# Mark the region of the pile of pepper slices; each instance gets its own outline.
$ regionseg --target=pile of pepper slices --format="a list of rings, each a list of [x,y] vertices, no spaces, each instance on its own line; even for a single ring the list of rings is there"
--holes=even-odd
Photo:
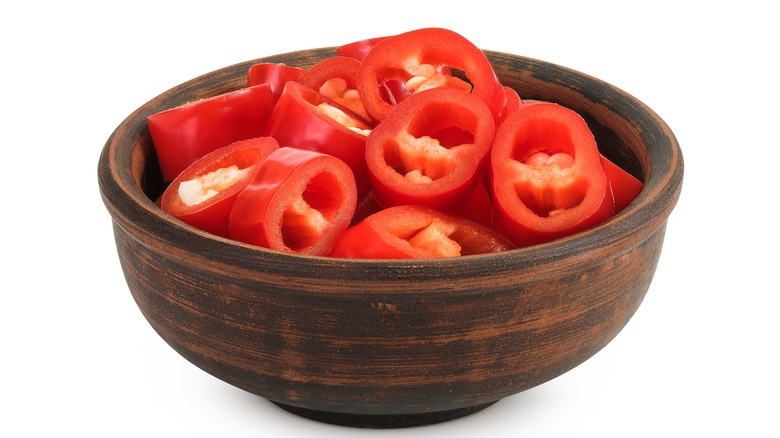
[[[147,119],[166,189],[158,202],[162,209],[180,220],[213,234],[271,249],[326,256],[356,258],[426,258],[488,253],[542,243],[589,228],[619,212],[641,192],[643,184],[600,154],[589,126],[576,112],[558,104],[521,99],[515,90],[502,85],[485,54],[467,39],[448,29],[426,28],[387,37],[371,38],[337,47],[336,54],[306,70],[285,64],[261,63],[249,68],[246,87],[155,114]]]

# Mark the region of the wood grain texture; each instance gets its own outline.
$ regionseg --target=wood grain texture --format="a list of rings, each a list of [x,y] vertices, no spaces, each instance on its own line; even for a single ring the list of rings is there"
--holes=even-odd
[[[324,421],[368,427],[398,427],[441,421],[466,414],[561,375],[594,355],[617,335],[638,308],[650,285],[661,251],[667,219],[677,201],[682,185],[683,159],[674,135],[655,113],[633,97],[609,84],[572,70],[533,59],[487,51],[502,82],[517,89],[521,97],[555,101],[578,111],[592,127],[603,153],[645,181],[645,189],[630,206],[610,220],[583,233],[546,244],[502,253],[449,259],[405,261],[341,260],[269,251],[213,236],[177,221],[157,208],[153,201],[164,190],[146,125],[147,115],[187,102],[243,87],[248,68],[256,62],[281,62],[305,68],[336,52],[330,47],[248,61],[195,78],[153,99],[130,115],[108,139],[98,165],[99,190],[114,222],[116,246],[130,291],[148,322],[170,346],[195,365],[226,382],[280,404],[294,412]]]

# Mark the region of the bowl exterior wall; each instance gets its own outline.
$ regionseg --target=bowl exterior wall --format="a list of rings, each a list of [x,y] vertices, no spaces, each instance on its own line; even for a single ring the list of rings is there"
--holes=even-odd
[[[383,288],[379,278],[374,284],[348,285],[328,277],[325,271],[321,278],[289,278],[287,282],[270,279],[240,277],[207,264],[195,264],[175,252],[159,251],[144,245],[145,237],[134,235],[115,225],[116,243],[129,288],[141,311],[160,336],[189,361],[222,380],[273,401],[315,410],[360,414],[404,414],[456,409],[498,400],[555,378],[591,357],[617,335],[637,309],[649,287],[662,248],[664,226],[631,250],[611,259],[597,261],[578,273],[542,282],[509,284],[492,288],[490,277],[474,278],[480,289],[469,289],[441,277],[438,291],[432,292],[414,281],[396,282]],[[305,284],[318,283],[318,290],[305,290]]]

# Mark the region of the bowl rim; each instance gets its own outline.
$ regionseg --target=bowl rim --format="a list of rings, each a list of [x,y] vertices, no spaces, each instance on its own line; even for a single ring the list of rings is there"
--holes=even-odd
[[[599,103],[615,111],[620,109],[642,115],[643,125],[635,128],[648,146],[649,168],[645,180],[645,188],[629,206],[611,218],[587,230],[545,243],[503,252],[447,258],[416,259],[408,260],[344,259],[285,252],[255,246],[213,235],[184,223],[165,213],[145,194],[131,172],[143,163],[136,162],[138,137],[145,136],[147,116],[159,111],[158,106],[176,96],[183,99],[196,100],[236,89],[248,68],[257,62],[281,62],[291,56],[313,56],[312,60],[334,54],[335,47],[322,47],[267,56],[227,66],[186,81],[152,98],[125,118],[109,137],[101,152],[98,165],[98,177],[101,196],[116,225],[133,234],[155,237],[143,243],[164,252],[168,241],[179,241],[180,249],[194,256],[210,259],[215,270],[245,275],[257,270],[286,271],[279,266],[295,265],[296,276],[321,276],[321,268],[328,268],[336,278],[354,278],[356,270],[364,274],[390,270],[396,273],[400,281],[411,276],[422,281],[427,278],[440,280],[444,275],[458,279],[488,276],[510,271],[526,270],[530,279],[547,280],[558,271],[561,276],[578,270],[583,264],[618,256],[643,242],[666,222],[679,197],[683,174],[682,152],[672,130],[655,112],[633,96],[614,86],[594,77],[563,66],[523,56],[488,50],[483,50],[492,62],[499,59],[520,61],[539,69],[577,77],[590,87],[609,90],[612,98]],[[195,85],[205,80],[216,80],[221,86],[209,89],[207,94],[192,92]],[[138,223],[155,224],[154,231]],[[547,268],[540,274],[538,269],[528,269],[543,266]],[[122,170],[120,163],[132,163]],[[480,270],[474,273],[475,261]],[[622,251],[613,250],[618,244]]]

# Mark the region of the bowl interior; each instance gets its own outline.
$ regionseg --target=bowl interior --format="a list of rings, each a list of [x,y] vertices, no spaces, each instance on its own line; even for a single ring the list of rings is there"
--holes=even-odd
[[[614,242],[639,237],[635,228],[655,229],[670,213],[678,197],[682,178],[682,157],[673,133],[658,116],[641,102],[619,89],[600,80],[570,69],[541,61],[498,52],[486,51],[502,83],[517,90],[521,98],[552,101],[574,109],[586,120],[594,133],[602,153],[645,183],[645,189],[631,205],[615,217],[592,229],[551,243],[514,250],[524,252],[523,257],[514,257],[515,263],[508,261],[507,269],[527,267],[541,261],[560,260],[574,247],[595,249],[607,247]],[[243,87],[249,67],[259,62],[278,62],[306,68],[335,53],[334,48],[322,48],[277,55],[244,62],[209,73],[184,83],[151,100],[128,118],[113,136],[113,140],[121,136],[122,142],[109,140],[112,162],[104,163],[114,171],[113,179],[121,184],[121,195],[131,198],[145,214],[164,228],[172,227],[171,232],[186,234],[177,238],[186,241],[195,235],[237,247],[244,245],[210,236],[204,236],[197,230],[182,224],[159,212],[154,203],[165,188],[145,120],[151,114],[196,100],[213,96]],[[431,261],[433,267],[453,266],[458,270],[463,269],[462,260]],[[227,252],[234,254],[247,250],[246,257],[254,259],[258,247]],[[408,263],[380,261],[379,265]],[[311,256],[294,256],[311,260]]]
[[[502,83],[515,89],[523,99],[546,100],[564,105],[578,112],[586,121],[593,132],[602,153],[634,176],[647,183],[653,161],[650,155],[664,148],[649,149],[636,124],[653,113],[638,101],[626,99],[627,95],[618,89],[597,79],[566,68],[543,62],[497,52],[486,51],[497,72]],[[237,89],[245,85],[246,73],[251,65],[262,62],[280,62],[304,68],[312,66],[319,60],[336,54],[330,47],[267,57],[246,62],[197,78],[169,91],[163,100],[155,99],[148,104],[151,113]],[[139,156],[133,158],[144,163],[136,168],[135,178],[148,198],[154,202],[165,189],[148,130],[143,130],[139,135],[136,147]]]

